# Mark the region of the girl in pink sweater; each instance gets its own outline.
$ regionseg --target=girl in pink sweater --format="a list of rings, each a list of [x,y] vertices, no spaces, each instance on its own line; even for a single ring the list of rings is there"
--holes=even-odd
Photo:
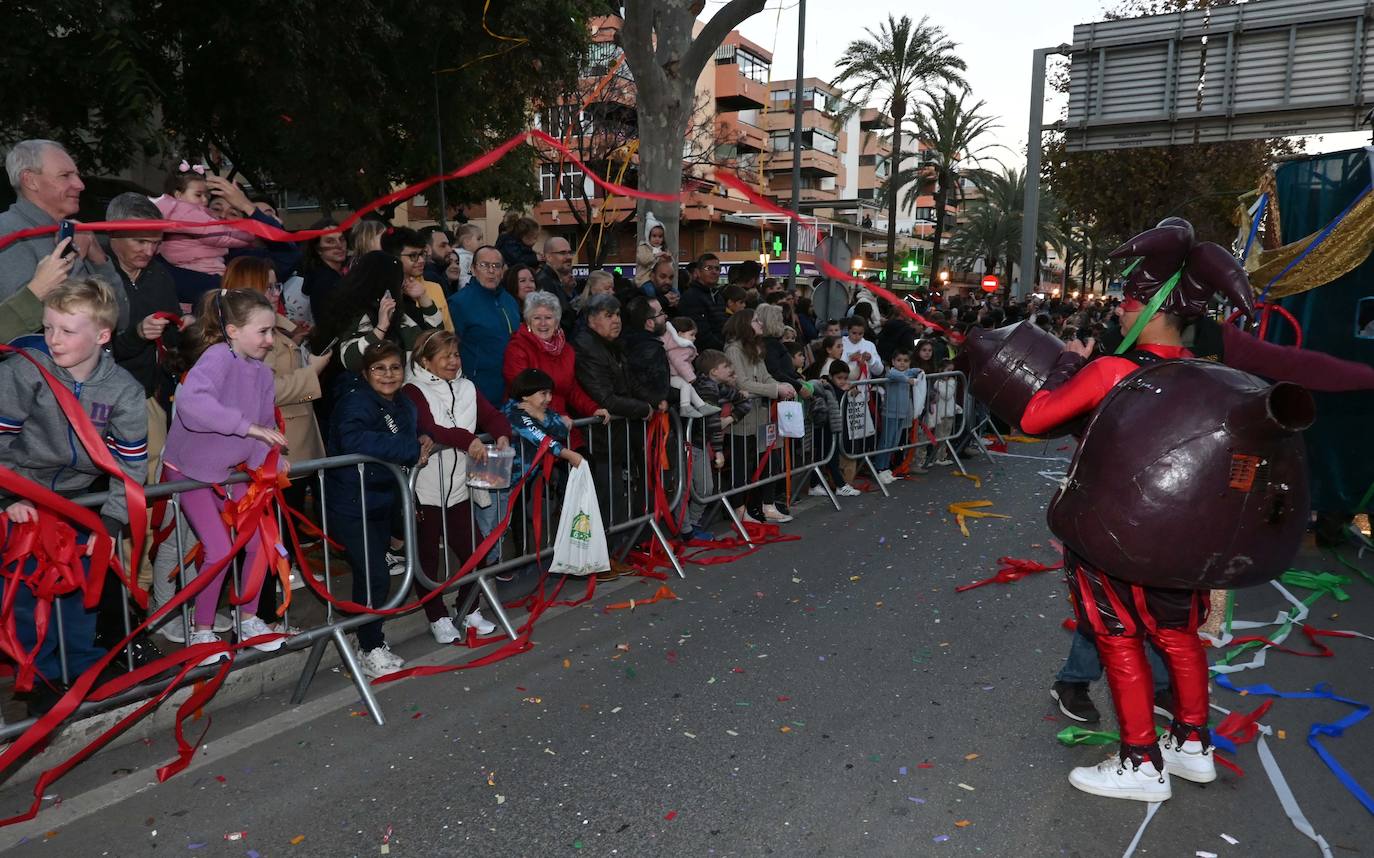
[[[165,232],[159,253],[170,268],[184,312],[199,305],[200,296],[211,290],[220,288],[220,280],[226,268],[225,257],[230,249],[248,246],[256,242],[252,234],[222,226],[206,226]],[[189,223],[211,223],[221,219],[210,212],[208,206],[212,196],[224,197],[236,214],[251,218],[257,210],[237,184],[212,173],[202,165],[192,166],[183,161],[171,170],[164,185],[164,194],[153,200],[164,218]]]

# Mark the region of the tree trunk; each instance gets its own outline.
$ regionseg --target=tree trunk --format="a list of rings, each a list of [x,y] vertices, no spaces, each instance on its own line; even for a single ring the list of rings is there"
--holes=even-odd
[[[892,283],[894,279],[897,226],[898,198],[901,190],[896,185],[902,162],[901,143],[901,126],[906,110],[905,96],[901,94],[894,94],[892,105],[894,127],[892,146],[893,170],[892,191],[889,195],[889,217],[887,243],[886,276],[888,285]],[[801,153],[795,153],[795,157],[799,157]]]
[[[679,91],[676,98],[665,99],[666,103],[649,108],[641,102],[639,109],[639,179],[641,188],[658,192],[671,192],[681,188],[683,176],[683,143],[691,108],[691,89]],[[639,200],[637,206],[638,224],[644,224],[646,212],[651,212],[664,225],[665,245],[677,255],[681,250],[679,230],[682,205],[677,199],[671,202],[647,200]],[[636,228],[637,236],[643,229]]]
[[[693,110],[696,81],[724,39],[739,23],[763,10],[766,0],[728,0],[692,38],[702,3],[683,0],[626,0],[620,42],[636,84],[639,137],[639,187],[650,192],[680,194],[682,182],[683,143]],[[643,225],[646,211],[654,213],[664,224],[666,246],[680,253],[679,233],[681,202],[677,199],[668,202],[639,200],[637,206],[638,223]]]

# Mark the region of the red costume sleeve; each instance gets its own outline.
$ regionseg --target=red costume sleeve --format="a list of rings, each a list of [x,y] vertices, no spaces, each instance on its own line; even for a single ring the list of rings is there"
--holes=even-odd
[[[1079,370],[1066,384],[1053,390],[1041,390],[1033,395],[1020,420],[1022,430],[1031,435],[1043,434],[1058,426],[1095,408],[1118,382],[1139,368],[1134,361],[1114,356],[1105,356],[1092,361]]]
[[[1315,391],[1339,392],[1374,389],[1374,367],[1334,357],[1325,353],[1268,343],[1231,325],[1222,325],[1223,355],[1224,363],[1228,366],[1272,380],[1293,382]]]

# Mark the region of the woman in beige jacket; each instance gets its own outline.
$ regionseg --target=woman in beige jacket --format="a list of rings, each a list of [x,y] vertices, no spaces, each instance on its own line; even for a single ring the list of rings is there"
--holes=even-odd
[[[735,372],[738,389],[756,399],[748,414],[729,425],[731,482],[733,487],[740,488],[750,483],[768,441],[762,436],[773,421],[771,400],[793,400],[797,394],[793,387],[772,377],[766,367],[762,326],[752,310],[744,309],[732,315],[724,326],[725,352]],[[792,517],[776,507],[778,483],[774,481],[744,492],[736,511],[745,522],[767,521],[777,523],[789,522]],[[771,460],[778,455],[775,449],[760,479],[778,473],[779,462]]]

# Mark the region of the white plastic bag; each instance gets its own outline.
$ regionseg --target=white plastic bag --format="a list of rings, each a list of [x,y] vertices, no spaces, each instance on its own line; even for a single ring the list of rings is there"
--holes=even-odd
[[[563,500],[550,570],[552,574],[588,575],[610,569],[609,555],[592,476],[588,465],[585,461],[571,472]]]
[[[801,438],[805,436],[804,413],[801,403],[794,401],[782,401],[777,403],[777,418],[779,435],[785,438]]]

